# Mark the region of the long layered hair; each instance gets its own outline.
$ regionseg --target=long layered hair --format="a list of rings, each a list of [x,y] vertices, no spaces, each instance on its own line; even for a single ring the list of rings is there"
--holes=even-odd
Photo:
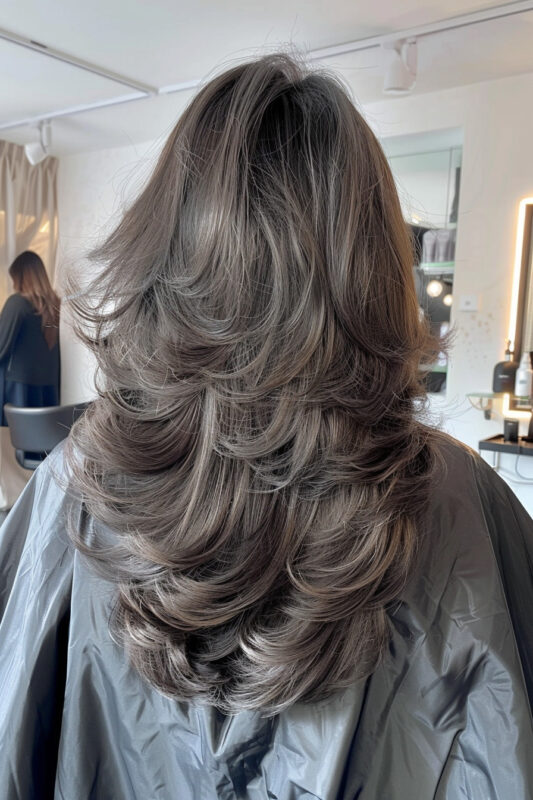
[[[103,269],[89,292],[73,302],[82,333],[99,363],[99,397],[73,429],[68,452],[74,481],[94,522],[90,528],[71,525],[74,542],[118,589],[112,629],[138,671],[165,695],[211,704],[227,713],[256,708],[274,714],[296,701],[318,699],[373,670],[387,645],[387,609],[398,599],[410,572],[434,469],[434,434],[416,419],[417,404],[424,395],[419,366],[434,361],[438,348],[419,316],[412,271],[412,249],[387,161],[374,135],[335,78],[308,71],[281,54],[238,66],[214,79],[199,92],[174,129],[146,188],[96,255]]]
[[[50,349],[57,343],[59,334],[60,299],[52,287],[43,262],[39,255],[32,251],[24,251],[15,258],[8,270],[16,291],[29,300],[35,311],[42,319],[42,328],[43,334]]]

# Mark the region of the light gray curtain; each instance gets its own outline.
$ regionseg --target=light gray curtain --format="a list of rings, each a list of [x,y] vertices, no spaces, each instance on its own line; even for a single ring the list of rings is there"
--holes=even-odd
[[[0,308],[12,290],[11,282],[8,275],[9,266],[17,255],[25,250],[31,249],[38,253],[42,258],[52,282],[54,282],[57,236],[57,159],[49,157],[33,167],[26,158],[23,147],[9,142],[0,141]]]

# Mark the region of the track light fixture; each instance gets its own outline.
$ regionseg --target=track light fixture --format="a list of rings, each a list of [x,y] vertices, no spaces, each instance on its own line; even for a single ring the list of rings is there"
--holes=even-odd
[[[39,123],[38,127],[39,137],[39,141],[27,143],[24,147],[25,155],[31,165],[36,165],[45,159],[48,155],[51,143],[51,125],[50,121],[44,121]]]
[[[413,88],[416,82],[417,72],[417,42],[415,38],[408,38],[384,43],[382,47],[385,58],[385,70],[383,90],[385,94],[394,95],[404,95],[409,93]]]

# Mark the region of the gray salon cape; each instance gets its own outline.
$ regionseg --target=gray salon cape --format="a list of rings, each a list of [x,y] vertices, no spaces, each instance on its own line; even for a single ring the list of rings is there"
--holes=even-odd
[[[533,798],[533,733],[531,707],[533,696],[533,523],[509,489],[486,464],[455,443],[443,447],[447,467],[434,494],[422,534],[424,545],[419,567],[400,603],[391,611],[392,637],[386,658],[371,677],[320,703],[296,705],[273,720],[249,711],[229,718],[213,710],[170,700],[145,684],[129,666],[122,650],[111,641],[107,623],[113,598],[113,588],[92,574],[68,541],[63,518],[71,498],[58,486],[54,475],[61,471],[62,453],[57,451],[37,471],[0,532],[0,774],[0,800],[193,800],[248,798],[255,800],[351,799],[366,800],[519,800]]]

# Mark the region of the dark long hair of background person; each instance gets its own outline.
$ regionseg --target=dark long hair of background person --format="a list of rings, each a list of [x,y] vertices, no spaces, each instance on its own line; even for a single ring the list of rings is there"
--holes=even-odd
[[[425,427],[415,414],[424,396],[419,365],[433,363],[440,348],[419,316],[412,271],[413,253],[391,174],[380,145],[338,81],[324,73],[308,72],[288,56],[276,55],[233,68],[205,86],[182,115],[168,141],[148,185],[95,257],[103,268],[89,291],[71,301],[82,333],[99,361],[99,397],[73,429],[67,452],[74,482],[100,531],[88,539],[73,521],[70,536],[101,573],[116,584],[118,597],[112,627],[138,671],[164,694],[210,704],[227,713],[256,708],[273,715],[298,700],[319,699],[373,670],[388,644],[388,607],[397,600],[411,572],[435,466],[438,434]]]

